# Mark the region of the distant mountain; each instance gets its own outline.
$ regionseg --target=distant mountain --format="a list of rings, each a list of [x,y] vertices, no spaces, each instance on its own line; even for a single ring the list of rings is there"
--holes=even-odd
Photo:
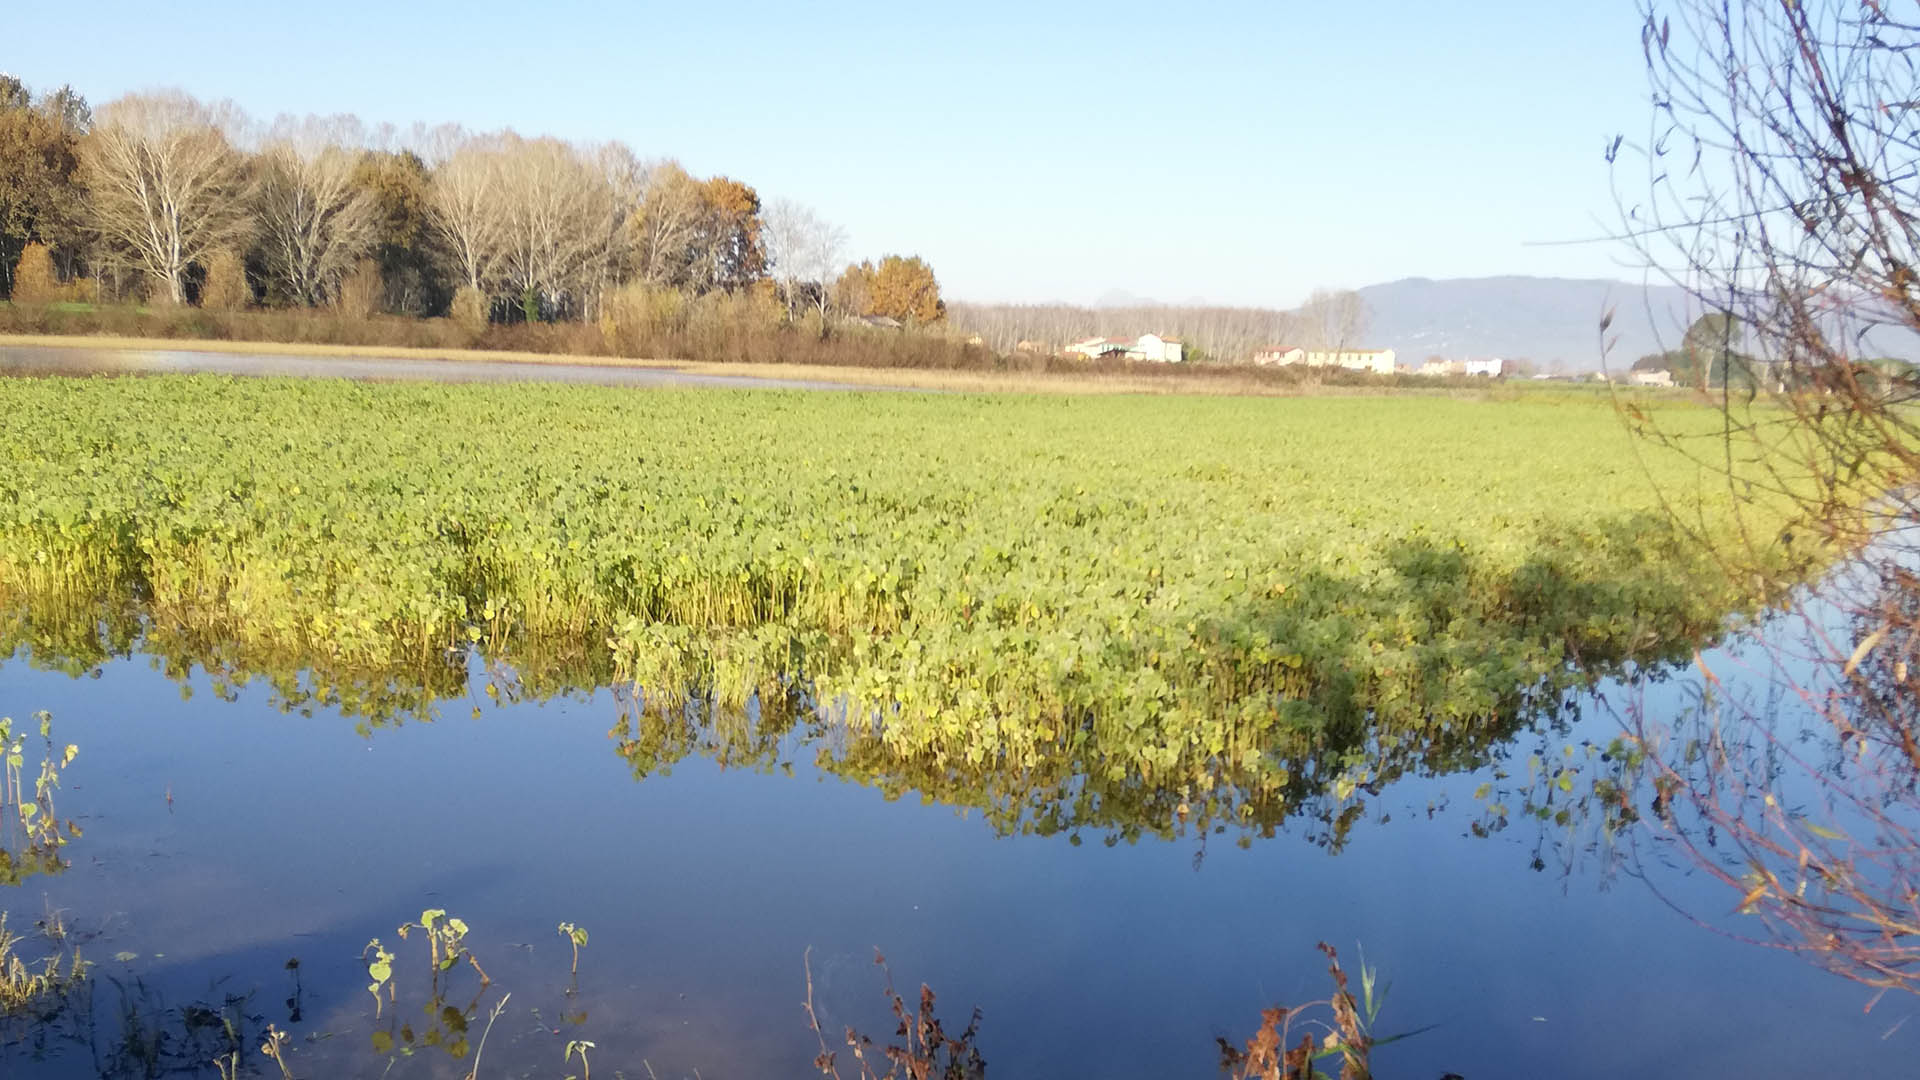
[[[1358,289],[1368,308],[1367,344],[1395,348],[1403,365],[1417,364],[1427,356],[1526,358],[1545,369],[1590,370],[1601,366],[1602,316],[1611,309],[1614,316],[1605,336],[1613,342],[1607,365],[1624,369],[1640,356],[1676,346],[1692,317],[1685,292],[1674,286],[1641,286],[1609,280],[1505,276],[1464,279],[1412,278]]]

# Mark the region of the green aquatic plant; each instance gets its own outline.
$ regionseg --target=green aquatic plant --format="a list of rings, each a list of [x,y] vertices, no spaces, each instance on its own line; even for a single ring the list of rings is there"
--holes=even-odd
[[[583,1074],[578,1080],[591,1080],[591,1071],[588,1052],[597,1046],[594,1042],[587,1040],[570,1040],[566,1045],[565,1062],[570,1064],[576,1053],[582,1062]],[[570,1076],[567,1080],[577,1080]]]
[[[572,961],[571,974],[577,977],[579,949],[588,942],[588,933],[586,929],[569,922],[563,922],[558,925],[557,932],[568,940],[572,948]]]
[[[168,377],[138,382],[8,380],[0,398],[0,610],[100,609],[138,597],[146,638],[166,654],[221,656],[222,666],[323,673],[295,699],[378,697],[418,671],[451,696],[470,647],[498,659],[554,656],[668,714],[693,702],[734,709],[797,695],[851,731],[873,734],[894,758],[1016,770],[1040,767],[1080,739],[1146,782],[1193,774],[1196,760],[1248,771],[1277,747],[1451,733],[1507,712],[1517,694],[1575,683],[1612,663],[1678,657],[1772,596],[1727,575],[1718,561],[1751,536],[1774,582],[1819,565],[1826,553],[1771,545],[1766,498],[1701,488],[1689,463],[1638,453],[1608,407],[1559,401],[1110,399],[706,392],[643,396],[593,388],[390,385]],[[1671,406],[1672,424],[1711,427],[1713,413]],[[1661,501],[1684,508],[1698,538],[1676,528]]]
[[[67,865],[60,852],[70,839],[82,835],[80,827],[70,819],[63,823],[56,813],[54,797],[62,775],[80,752],[75,744],[56,745],[52,738],[52,718],[45,710],[34,715],[44,747],[31,787],[25,781],[27,735],[11,718],[0,717],[0,884],[14,884],[35,873],[58,873]]]
[[[376,1003],[376,1019],[382,1015],[381,990],[386,990],[388,1003],[394,1002],[395,991],[393,985],[393,954],[384,947],[379,938],[373,938],[363,951],[362,959],[366,960],[368,952],[372,953],[372,959],[366,964],[371,981],[367,988]]]
[[[23,778],[25,736],[14,732],[12,718],[0,717],[0,811],[11,809],[25,833],[30,850],[55,849],[66,842],[54,811],[53,794],[58,787],[60,774],[78,755],[78,746],[69,743],[57,751],[51,740],[51,715],[43,710],[35,715],[41,737],[48,745],[32,787],[32,797],[27,796]],[[74,834],[79,832],[68,823]]]
[[[415,929],[422,931],[428,940],[431,961],[436,981],[439,974],[450,971],[463,957],[480,976],[482,987],[490,985],[491,980],[472,953],[463,945],[469,929],[464,921],[456,917],[449,917],[444,909],[424,909],[417,923],[404,924],[395,931],[404,939]]]
[[[429,946],[428,996],[421,1009],[428,1021],[418,1029],[412,1021],[402,1022],[398,1009],[387,1028],[375,1030],[369,1036],[375,1053],[408,1056],[425,1047],[438,1047],[456,1059],[464,1059],[473,1048],[469,1040],[470,1025],[492,981],[464,943],[470,930],[465,922],[441,909],[424,909],[417,922],[404,923],[397,931],[403,939],[419,933],[427,937]],[[373,957],[368,969],[373,981],[367,987],[376,1000],[376,1021],[384,1014],[380,991],[386,992],[386,1005],[397,1005],[399,973],[393,956],[376,938],[366,947]],[[449,1003],[447,976],[464,958],[482,980],[471,1001],[462,1007]]]

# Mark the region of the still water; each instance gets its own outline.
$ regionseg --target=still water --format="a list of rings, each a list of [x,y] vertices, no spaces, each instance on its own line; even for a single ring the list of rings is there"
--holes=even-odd
[[[871,390],[875,388],[826,381],[697,374],[672,368],[502,361],[423,360],[402,358],[335,356],[302,356],[196,351],[189,348],[161,350],[62,346],[0,346],[0,376],[58,376],[208,374],[450,382],[515,382],[538,381],[637,388],[686,387]]]
[[[425,908],[444,908],[471,926],[466,943],[494,983],[485,989],[464,965],[443,976],[444,1001],[474,1040],[502,995],[511,993],[484,1048],[483,1076],[565,1076],[568,1042],[591,1039],[595,1076],[807,1077],[819,1048],[802,1012],[808,955],[823,1025],[890,1035],[872,950],[883,949],[903,990],[931,983],[952,1031],[978,1006],[989,1075],[1008,1077],[1216,1076],[1216,1038],[1244,1041],[1266,1005],[1322,999],[1329,989],[1316,941],[1335,944],[1352,970],[1363,955],[1391,985],[1378,1033],[1434,1027],[1375,1054],[1380,1077],[1914,1076],[1920,1026],[1901,994],[1863,1012],[1869,993],[1788,955],[1709,933],[1629,874],[1610,874],[1565,831],[1522,824],[1478,838],[1473,791],[1491,772],[1403,780],[1383,789],[1336,853],[1304,826],[1237,846],[1235,832],[1107,844],[1102,833],[1002,836],[976,813],[883,792],[816,769],[817,738],[796,732],[744,765],[699,753],[639,780],[610,737],[625,703],[611,690],[516,703],[473,661],[468,698],[441,699],[426,719],[370,729],[328,707],[286,711],[262,680],[231,688],[133,653],[73,675],[44,669],[22,653],[0,667],[0,716],[52,712],[54,740],[79,744],[58,804],[85,832],[63,850],[71,869],[0,890],[16,929],[57,910],[97,968],[87,1000],[43,1024],[1,1029],[0,1076],[141,1076],[207,1056],[203,1005],[241,1017],[247,1068],[279,1074],[256,1050],[268,1022],[289,1033],[295,1076],[463,1076],[472,1063],[429,1046],[391,1065],[377,1038],[427,1040],[434,1023],[425,941],[394,935]],[[1706,919],[1725,921],[1735,901],[1720,884],[1652,861],[1664,897]],[[1596,707],[1567,731],[1521,736],[1514,753],[1615,736],[1619,721]],[[395,954],[396,1001],[377,1020],[362,949],[376,936]],[[573,990],[561,920],[589,930]],[[1682,707],[1685,676],[1651,688],[1653,706]]]

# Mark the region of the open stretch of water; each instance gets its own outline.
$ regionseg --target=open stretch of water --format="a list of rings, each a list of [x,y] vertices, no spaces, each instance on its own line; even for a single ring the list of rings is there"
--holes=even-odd
[[[0,1073],[10,1077],[120,1076],[110,1052],[129,999],[145,1013],[244,994],[246,1014],[290,1032],[298,1076],[382,1075],[362,948],[376,935],[399,953],[400,1018],[425,1037],[425,944],[392,933],[424,908],[443,907],[472,925],[468,943],[494,981],[472,1015],[513,994],[484,1052],[489,1074],[562,1076],[566,1042],[591,1038],[600,1075],[807,1076],[818,1047],[801,1011],[808,949],[823,1023],[888,1035],[872,949],[883,948],[903,989],[930,982],[954,1030],[974,1004],[984,1011],[981,1044],[992,1076],[1159,1077],[1215,1073],[1215,1038],[1245,1039],[1265,1005],[1323,998],[1328,987],[1316,941],[1341,947],[1351,969],[1364,954],[1391,984],[1380,1032],[1438,1026],[1376,1054],[1381,1077],[1914,1075],[1914,1006],[1897,996],[1864,1013],[1868,992],[1786,955],[1712,934],[1675,912],[1635,877],[1532,866],[1543,833],[1523,823],[1486,839],[1468,835],[1475,775],[1407,781],[1386,789],[1337,855],[1292,832],[1237,847],[1228,835],[1105,845],[1099,835],[1002,837],[979,818],[815,772],[812,747],[796,743],[770,770],[731,769],[699,756],[638,782],[607,736],[621,712],[614,693],[542,702],[496,704],[476,671],[471,701],[442,701],[437,719],[364,732],[334,711],[283,714],[259,681],[220,697],[203,672],[178,684],[136,654],[77,678],[14,661],[0,667],[0,716],[51,710],[55,739],[82,747],[58,799],[85,832],[64,850],[72,869],[0,891],[16,925],[58,908],[96,963],[90,1024],[65,1017],[0,1053]],[[1723,886],[1675,869],[1658,883],[1671,900],[1718,918],[1735,903]],[[390,1075],[456,1076],[466,1068],[439,1050],[421,1050]],[[588,928],[576,995],[568,996],[568,948],[554,930],[562,919]],[[1617,721],[1597,714],[1549,743],[1611,738]],[[450,1005],[467,1008],[479,981],[464,967],[448,975]],[[1682,686],[1655,689],[1679,706]]]
[[[825,381],[700,374],[669,368],[557,362],[553,363],[504,360],[426,360],[394,357],[308,356],[197,351],[188,342],[178,349],[97,348],[86,346],[0,346],[0,377],[192,374],[450,382],[517,382],[532,381],[639,388],[688,387],[886,391],[880,388]]]

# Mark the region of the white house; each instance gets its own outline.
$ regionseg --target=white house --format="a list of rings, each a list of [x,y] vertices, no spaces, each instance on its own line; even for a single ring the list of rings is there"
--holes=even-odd
[[[1134,343],[1134,347],[1129,353],[1130,357],[1148,361],[1177,363],[1183,361],[1184,344],[1177,339],[1163,337],[1150,333],[1141,335]]]
[[[1330,349],[1283,345],[1271,345],[1254,352],[1254,363],[1264,366],[1281,366],[1338,367],[1390,375],[1395,372],[1396,352],[1392,349],[1375,350],[1357,349]]]
[[[1644,386],[1670,387],[1675,385],[1671,371],[1664,370],[1634,370],[1630,372],[1630,378],[1633,385]]]
[[[1096,358],[1112,356],[1137,361],[1176,363],[1184,361],[1184,346],[1180,340],[1149,333],[1135,339],[1095,337],[1066,346],[1065,352]]]
[[[1425,361],[1415,372],[1419,375],[1433,377],[1456,376],[1481,376],[1495,378],[1500,377],[1504,368],[1504,362],[1501,358],[1455,361],[1434,357]]]

